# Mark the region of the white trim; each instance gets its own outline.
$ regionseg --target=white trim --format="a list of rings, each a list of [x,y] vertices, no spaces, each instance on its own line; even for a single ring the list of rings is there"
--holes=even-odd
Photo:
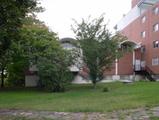
[[[133,49],[133,67],[135,64],[135,51]]]
[[[115,62],[115,75],[118,75],[118,59],[116,59]]]
[[[141,46],[141,42],[138,43],[131,40],[126,40],[124,41],[123,41],[119,43],[119,46],[121,49],[121,45],[125,43],[132,43],[134,45],[134,49],[140,48]]]

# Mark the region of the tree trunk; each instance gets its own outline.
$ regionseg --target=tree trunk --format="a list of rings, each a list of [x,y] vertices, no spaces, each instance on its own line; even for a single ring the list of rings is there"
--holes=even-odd
[[[93,83],[93,88],[96,89],[96,83]]]
[[[96,89],[96,80],[93,80],[93,88]]]
[[[4,68],[2,66],[1,75],[1,88],[5,87],[4,86]]]

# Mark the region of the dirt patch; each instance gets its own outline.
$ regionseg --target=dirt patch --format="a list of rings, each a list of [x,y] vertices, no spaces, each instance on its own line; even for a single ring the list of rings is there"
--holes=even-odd
[[[11,109],[0,109],[0,120],[153,120],[155,118],[154,120],[157,120],[158,117],[159,119],[159,107],[156,107],[152,108],[144,108],[127,110],[123,110],[111,112],[104,113],[94,112],[86,113],[78,112],[80,113],[66,112],[59,112],[41,111],[21,110]]]

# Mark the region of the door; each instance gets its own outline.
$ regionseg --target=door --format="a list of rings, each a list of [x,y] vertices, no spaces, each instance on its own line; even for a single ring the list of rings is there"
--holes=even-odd
[[[135,61],[135,71],[141,71],[141,60],[137,59]]]

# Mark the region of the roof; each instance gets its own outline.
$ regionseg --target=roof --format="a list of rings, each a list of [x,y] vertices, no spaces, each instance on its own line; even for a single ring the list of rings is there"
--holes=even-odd
[[[71,41],[75,41],[75,39],[73,38],[68,37],[60,39],[60,42],[63,43],[69,42],[70,44]]]

